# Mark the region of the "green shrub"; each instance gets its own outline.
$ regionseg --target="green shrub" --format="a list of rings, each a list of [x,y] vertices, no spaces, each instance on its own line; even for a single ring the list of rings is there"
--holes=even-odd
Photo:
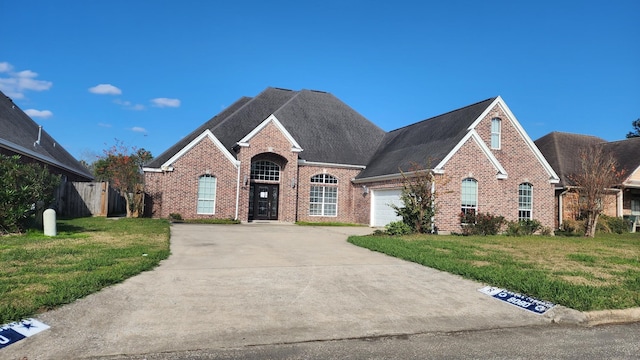
[[[413,232],[413,229],[403,221],[395,221],[390,223],[385,226],[386,232],[387,234],[392,235],[405,235],[409,234]]]
[[[33,217],[36,202],[41,201],[47,206],[54,200],[54,192],[60,182],[60,177],[49,172],[47,168],[35,163],[23,163],[19,156],[11,156],[0,155],[0,234],[22,232],[26,230]]]
[[[169,216],[169,220],[174,221],[181,221],[183,220],[182,216],[178,213],[170,213]]]
[[[532,219],[523,219],[525,220],[511,221],[507,223],[507,227],[506,234],[509,236],[525,236],[533,234],[542,228],[542,227],[539,221]],[[551,231],[549,228],[548,230],[549,234]]]
[[[463,235],[494,235],[498,234],[502,226],[505,222],[504,216],[498,216],[487,213],[481,213],[475,214],[469,213],[460,215],[460,221]]]
[[[623,218],[619,217],[612,217],[604,215],[601,215],[597,223],[605,225],[608,230],[607,233],[612,233],[621,234],[629,232],[629,225],[627,221]]]

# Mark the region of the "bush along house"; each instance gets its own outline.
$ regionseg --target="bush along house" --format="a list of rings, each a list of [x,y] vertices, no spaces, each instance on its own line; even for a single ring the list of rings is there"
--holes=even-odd
[[[309,90],[294,91],[269,87],[255,97],[243,97],[186,136],[144,167],[148,211],[152,217],[167,217],[175,213],[186,219],[213,218],[231,218],[243,221],[320,222],[342,222],[366,224],[377,227],[399,219],[389,204],[399,204],[403,177],[416,164],[428,166],[436,177],[438,212],[434,222],[441,232],[454,232],[460,229],[460,213],[481,212],[504,216],[508,220],[535,219],[550,228],[554,223],[554,188],[559,178],[502,99],[498,96],[389,132],[384,131],[329,93]]]

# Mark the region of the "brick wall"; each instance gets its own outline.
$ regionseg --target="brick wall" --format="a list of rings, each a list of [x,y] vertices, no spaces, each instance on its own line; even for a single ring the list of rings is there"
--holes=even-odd
[[[296,208],[297,187],[291,186],[292,181],[297,181],[298,177],[298,153],[292,151],[292,145],[276,125],[271,121],[258,133],[254,137],[250,139],[248,147],[241,147],[238,153],[238,158],[241,162],[240,179],[250,178],[251,160],[268,160],[274,162],[281,166],[280,180],[277,182],[262,181],[262,183],[275,183],[279,184],[279,199],[278,220],[285,222],[295,222]],[[240,193],[239,220],[244,221],[248,221],[248,215],[249,193],[250,187],[242,185]]]
[[[235,218],[236,204],[237,168],[223,154],[209,138],[204,138],[172,165],[175,170],[161,173],[151,172],[145,172],[145,189],[150,203],[148,212],[151,216],[166,218],[172,213],[177,213],[186,219],[211,218]],[[199,177],[208,174],[216,176],[216,193],[215,214],[197,214],[198,183]]]

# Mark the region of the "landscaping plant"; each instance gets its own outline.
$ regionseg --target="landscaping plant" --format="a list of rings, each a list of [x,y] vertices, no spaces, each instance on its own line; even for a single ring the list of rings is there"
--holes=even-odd
[[[20,156],[10,156],[0,155],[0,235],[10,233],[22,232],[26,230],[32,220],[37,202],[42,201],[46,206],[50,205],[54,198],[54,193],[60,182],[60,176],[51,174],[46,168],[36,163],[23,163]]]

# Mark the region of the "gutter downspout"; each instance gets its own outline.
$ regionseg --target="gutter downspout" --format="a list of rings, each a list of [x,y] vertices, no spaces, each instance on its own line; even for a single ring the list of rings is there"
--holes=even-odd
[[[237,178],[236,197],[235,217],[234,221],[235,220],[238,220],[239,208],[239,202],[240,182],[240,164],[238,164],[237,167],[238,168],[237,173]]]
[[[561,227],[563,223],[563,199],[564,195],[568,193],[570,190],[569,186],[559,195],[558,200],[558,222],[559,220],[558,228],[562,228]]]

